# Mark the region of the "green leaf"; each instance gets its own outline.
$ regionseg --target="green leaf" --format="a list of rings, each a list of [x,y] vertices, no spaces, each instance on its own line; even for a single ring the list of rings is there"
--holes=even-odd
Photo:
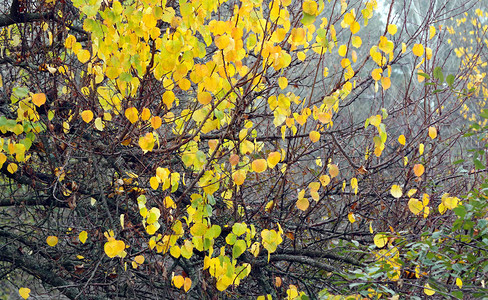
[[[422,72],[418,72],[417,75],[424,77],[428,80],[429,78],[430,80],[430,76],[427,74]]]
[[[440,83],[443,83],[444,79],[444,76],[442,72],[442,68],[440,67],[436,67],[434,70],[433,74],[435,79],[438,79]]]
[[[485,167],[482,162],[478,159],[473,159],[474,163],[476,169],[484,169]]]
[[[244,223],[235,223],[232,228],[232,232],[237,236],[239,236],[245,233],[247,229],[247,225]]]
[[[233,258],[236,258],[240,256],[246,249],[246,244],[244,240],[237,240],[233,247],[232,254]]]
[[[303,18],[301,19],[301,23],[306,26],[313,24],[316,18],[314,15],[310,15],[304,12],[303,13]]]
[[[450,74],[446,77],[446,82],[449,86],[450,87],[452,88],[454,83],[455,77],[454,75]]]

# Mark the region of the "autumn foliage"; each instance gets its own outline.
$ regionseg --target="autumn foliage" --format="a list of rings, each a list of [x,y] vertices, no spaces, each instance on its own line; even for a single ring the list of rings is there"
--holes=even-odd
[[[442,3],[432,0],[426,12],[423,1],[403,3],[370,1],[296,1],[130,0],[12,1],[0,15],[1,40],[0,165],[1,169],[0,274],[6,291],[13,290],[25,299],[33,295],[63,295],[71,299],[172,299],[188,297],[198,299],[327,299],[336,297],[369,298],[482,295],[485,291],[487,241],[485,127],[488,114],[484,109],[488,93],[485,81],[488,9],[477,1]],[[467,250],[479,253],[469,257]]]

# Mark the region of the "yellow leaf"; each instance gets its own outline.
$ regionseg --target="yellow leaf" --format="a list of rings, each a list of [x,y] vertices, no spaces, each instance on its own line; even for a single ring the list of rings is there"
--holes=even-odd
[[[392,185],[390,192],[392,196],[396,198],[400,198],[403,194],[402,192],[402,188],[398,185]]]
[[[95,120],[94,124],[96,129],[100,131],[103,131],[104,125],[102,119],[99,117],[98,116]]]
[[[423,143],[419,144],[419,155],[422,155],[424,152],[424,148],[425,148]]]
[[[435,36],[436,32],[436,28],[434,26],[430,26],[429,29],[429,39],[431,39]]]
[[[369,230],[372,235],[374,231],[373,232],[372,221],[370,221],[369,226]]]
[[[329,184],[331,179],[330,179],[329,175],[322,175],[319,177],[320,183],[321,181],[322,186],[325,186]]]
[[[407,194],[408,197],[412,197],[417,191],[417,189],[410,189]]]
[[[462,288],[463,284],[462,280],[460,278],[456,278],[456,285],[460,288]]]
[[[12,174],[16,172],[18,168],[17,164],[13,163],[9,163],[7,167],[7,171],[11,173]]]
[[[412,51],[414,55],[419,56],[417,57],[421,57],[422,56],[424,52],[424,48],[423,45],[419,44],[414,44]]]
[[[350,26],[350,30],[352,34],[356,34],[360,29],[360,24],[356,21],[354,21]]]
[[[310,140],[314,143],[318,141],[319,141],[320,137],[320,133],[316,131],[311,131],[309,134],[309,136]]]
[[[377,68],[375,69],[371,72],[372,78],[376,81],[380,80],[381,78],[381,74],[383,70],[381,68]]]
[[[370,119],[370,124],[376,127],[378,127],[381,123],[382,119],[380,115],[374,115],[376,116],[372,116],[368,119]]]
[[[40,93],[32,95],[32,101],[38,108],[46,102],[46,95],[43,93]]]
[[[92,111],[90,110],[84,110],[81,114],[81,116],[84,122],[88,123],[92,120],[94,115]]]
[[[47,244],[52,247],[54,247],[58,242],[58,238],[55,236],[48,236],[46,240]]]
[[[350,212],[348,215],[348,219],[351,224],[355,222],[356,220],[355,216],[353,212]]]
[[[397,26],[394,24],[389,24],[388,27],[388,33],[391,35],[395,35],[397,31]]]
[[[285,77],[279,77],[278,82],[279,87],[283,90],[284,89],[288,86],[288,79]]]
[[[132,124],[138,121],[138,110],[134,107],[130,107],[125,110],[125,115],[126,117]]]
[[[177,288],[181,288],[183,285],[185,280],[184,280],[183,276],[179,275],[178,276],[174,276],[172,281],[173,281],[174,286]]]
[[[435,292],[430,286],[427,282],[424,286],[424,293],[429,296],[431,296],[435,294]]]
[[[409,210],[416,215],[420,214],[424,209],[424,206],[422,202],[415,198],[410,198],[408,204]]]
[[[83,232],[80,232],[79,236],[79,240],[84,244],[86,242],[88,235],[86,231],[81,231]]]
[[[437,129],[435,127],[431,126],[431,128],[430,126],[428,130],[429,134],[428,132],[430,138],[433,139],[435,139],[437,136]]]
[[[422,176],[422,174],[423,174],[425,170],[423,165],[421,164],[415,164],[413,168],[414,174],[418,177]]]
[[[379,233],[375,235],[373,240],[375,245],[379,248],[381,248],[385,246],[387,244],[388,240],[387,236],[385,234]]]
[[[173,103],[175,100],[175,96],[173,92],[169,90],[168,90],[166,91],[165,91],[162,97],[163,103],[169,108],[171,108]]]
[[[206,105],[210,103],[212,99],[212,95],[208,92],[205,91],[198,93],[197,98],[198,102],[203,105]]]
[[[404,135],[400,135],[398,138],[398,142],[402,145],[404,146],[406,144],[406,140]]]
[[[91,55],[89,51],[85,49],[81,49],[77,54],[77,56],[78,60],[82,63],[85,63],[90,59]]]
[[[342,45],[338,48],[338,52],[340,56],[344,57],[346,55],[347,51],[347,47],[346,45]]]
[[[176,209],[176,205],[175,203],[170,196],[166,196],[163,201],[165,207],[168,208],[172,208]]]
[[[309,206],[309,202],[307,198],[299,198],[296,203],[297,208],[303,211],[307,210],[307,209]]]
[[[145,259],[144,256],[140,255],[139,255],[135,257],[134,260],[136,263],[140,265],[144,263]]]
[[[260,173],[264,172],[267,168],[267,161],[264,159],[258,159],[253,161],[251,166],[252,170],[258,173]]]
[[[118,255],[121,256],[125,249],[125,244],[124,242],[120,240],[115,240],[112,236],[107,243],[104,244],[104,251],[108,257],[112,258]]]
[[[157,189],[159,186],[159,182],[157,178],[157,177],[154,176],[150,178],[150,185],[153,190],[157,190]]]
[[[311,0],[307,0],[303,2],[302,8],[304,13],[311,15],[315,15],[317,12],[318,6],[316,2]]]
[[[277,165],[281,158],[281,154],[278,152],[272,152],[268,154],[267,163],[269,168],[273,168]]]
[[[402,43],[402,54],[406,52],[406,44],[404,43]]]
[[[186,292],[188,292],[188,291],[191,287],[192,283],[191,279],[188,277],[186,277],[184,281],[184,285],[183,285],[185,293]]]
[[[151,117],[151,113],[149,109],[148,108],[144,108],[141,114],[141,118],[143,121],[147,121]]]
[[[329,167],[329,173],[332,178],[337,177],[339,174],[339,170],[337,166],[338,165],[332,164],[330,164]]]
[[[19,289],[19,294],[23,299],[27,299],[28,298],[31,291],[29,288],[27,288],[23,287]]]

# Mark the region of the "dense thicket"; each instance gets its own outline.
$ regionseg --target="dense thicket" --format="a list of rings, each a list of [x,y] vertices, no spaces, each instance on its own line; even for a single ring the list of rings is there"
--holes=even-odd
[[[0,167],[0,273],[2,293],[79,299],[154,299],[298,298],[327,299],[335,296],[366,297],[478,297],[486,292],[488,232],[487,228],[485,171],[487,160],[484,147],[486,88],[487,9],[480,1],[411,1],[380,3],[374,1],[261,1],[61,0],[4,0],[0,17]]]

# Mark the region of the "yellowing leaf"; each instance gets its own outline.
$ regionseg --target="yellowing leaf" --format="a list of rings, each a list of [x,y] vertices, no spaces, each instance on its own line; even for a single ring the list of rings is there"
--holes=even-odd
[[[390,192],[392,196],[396,198],[400,198],[403,194],[402,192],[402,188],[398,185],[392,185]]]
[[[339,174],[339,170],[337,166],[338,165],[332,164],[330,164],[329,167],[329,173],[332,178],[337,177]]]
[[[281,154],[278,152],[272,152],[268,154],[267,163],[269,168],[274,168],[279,162],[281,158]]]
[[[48,236],[46,240],[47,244],[52,247],[56,246],[56,245],[58,242],[58,238],[55,236]]]
[[[395,35],[395,34],[397,31],[397,26],[394,24],[389,24],[387,29],[389,34],[391,35]]]
[[[320,133],[316,131],[311,131],[309,134],[309,136],[310,140],[314,143],[318,141],[319,141],[320,137]]]
[[[89,234],[85,231],[81,231],[83,232],[80,232],[79,236],[79,240],[84,244],[86,242],[88,235]]]
[[[398,142],[402,145],[404,146],[406,144],[406,140],[404,135],[400,135],[398,138]]]
[[[351,224],[355,222],[356,222],[356,220],[355,216],[353,212],[350,212],[348,215],[348,219]]]
[[[423,165],[421,164],[415,164],[413,168],[414,174],[418,177],[422,176],[422,174],[423,174],[425,170]]]
[[[132,124],[138,121],[138,110],[134,107],[130,107],[125,110],[125,115],[126,117]]]
[[[428,132],[429,136],[431,139],[435,139],[437,136],[437,129],[435,127],[431,126],[430,128],[429,126]]]
[[[427,282],[424,286],[424,293],[429,296],[431,296],[435,294],[435,292],[430,286]]]
[[[90,110],[84,110],[81,114],[81,116],[84,122],[88,123],[93,119],[94,115],[92,111]]]
[[[352,39],[352,43],[353,47],[358,48],[360,48],[362,44],[362,39],[358,36],[354,36]]]
[[[426,218],[429,214],[430,210],[429,207],[425,206],[423,202],[415,198],[411,198],[408,203],[409,210],[416,215],[418,215],[423,212],[424,218]]]
[[[144,152],[145,153],[153,150],[155,143],[155,139],[153,134],[151,133],[146,133],[144,136],[139,138],[139,145]]]
[[[46,102],[46,95],[43,93],[40,93],[32,95],[32,101],[38,108]]]
[[[306,198],[299,198],[296,203],[297,208],[303,211],[307,210],[307,209],[309,206],[309,200]]]
[[[264,159],[256,159],[258,160],[254,160],[251,165],[252,170],[258,173],[260,173],[264,172],[267,168],[267,161]]]
[[[419,44],[414,44],[412,51],[414,55],[415,55],[419,57],[423,55],[424,51],[424,49],[423,45]]]
[[[23,287],[21,288],[20,288],[18,292],[19,292],[19,294],[23,299],[27,299],[29,297],[31,290],[28,288]]]
[[[284,89],[288,86],[288,79],[285,77],[279,77],[278,82],[279,87],[283,90]]]
[[[388,240],[388,238],[385,234],[381,233],[377,233],[374,237],[373,239],[374,243],[378,248],[382,248],[383,247],[387,244]]]

